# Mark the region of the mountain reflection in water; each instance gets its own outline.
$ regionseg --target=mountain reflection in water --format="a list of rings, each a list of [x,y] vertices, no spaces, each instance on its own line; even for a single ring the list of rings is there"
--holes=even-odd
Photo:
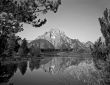
[[[70,69],[70,67],[74,65],[77,66],[78,64],[73,58],[67,57],[63,58],[65,57],[55,57],[51,58],[51,57],[48,58],[49,57],[42,59],[35,59],[33,58],[26,61],[22,61],[22,62],[20,61],[16,63],[0,63],[0,85],[86,85],[88,84],[84,82],[80,79],[74,78],[74,76],[71,76],[70,72],[71,73],[68,69]]]

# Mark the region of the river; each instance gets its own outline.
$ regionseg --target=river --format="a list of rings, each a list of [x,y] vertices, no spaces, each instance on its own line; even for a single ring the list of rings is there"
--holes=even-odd
[[[89,80],[87,79],[91,79],[91,82],[95,83],[97,85],[97,82],[93,80],[95,80],[96,79],[92,79],[91,75],[91,71],[93,75],[93,73],[96,73],[96,71],[94,67],[92,62],[90,62],[88,63],[83,60],[79,62],[73,58],[71,57],[47,57],[42,59],[32,58],[26,61],[20,61],[16,63],[4,63],[0,64],[0,85],[87,85]]]

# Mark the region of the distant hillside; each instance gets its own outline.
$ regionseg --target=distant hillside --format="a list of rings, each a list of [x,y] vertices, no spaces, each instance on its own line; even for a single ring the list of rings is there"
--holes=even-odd
[[[38,40],[33,40],[33,41],[29,43],[29,47],[31,47],[33,44],[33,46],[37,46],[38,48],[45,49],[54,49],[54,47],[49,41],[42,39],[36,39]]]

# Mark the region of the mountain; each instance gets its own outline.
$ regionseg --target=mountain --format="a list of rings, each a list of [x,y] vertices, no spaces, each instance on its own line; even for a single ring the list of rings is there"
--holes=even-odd
[[[75,47],[79,48],[77,47],[84,48],[85,48],[85,45],[77,39],[71,39],[72,43],[71,41],[72,45],[72,48],[77,48]]]
[[[38,39],[42,39],[47,40],[54,45],[55,49],[66,49],[72,47],[70,46],[71,40],[71,39],[66,36],[65,33],[57,29],[51,29],[50,31],[46,32],[42,35],[37,38]]]
[[[37,44],[38,45],[39,45],[39,41],[41,46],[39,47],[44,48],[48,49],[47,48],[63,49],[73,49],[75,51],[81,50],[80,51],[88,50],[88,46],[87,46],[81,42],[77,39],[72,39],[65,35],[66,34],[58,29],[52,29],[49,31],[44,33],[43,35],[39,36],[29,44],[31,45],[29,46]]]
[[[93,43],[90,41],[89,41],[85,43],[85,46],[88,47],[93,46]]]

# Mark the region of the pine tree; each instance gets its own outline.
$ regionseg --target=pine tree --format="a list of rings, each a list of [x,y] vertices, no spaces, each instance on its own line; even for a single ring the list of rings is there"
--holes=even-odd
[[[101,28],[102,35],[104,36],[106,45],[108,46],[110,43],[110,10],[108,10],[107,7],[103,14],[104,16],[101,18],[99,18],[99,21]]]
[[[93,49],[92,47],[91,50],[95,66],[99,69],[100,69],[100,71],[103,75],[102,74],[101,79],[102,77],[101,82],[103,82],[103,85],[109,85],[110,83],[110,10],[107,9],[107,7],[103,14],[104,16],[101,18],[99,18],[99,22],[101,27],[101,31],[104,38],[105,38],[105,42],[103,44],[100,37],[99,40],[95,42],[94,47],[93,45]]]
[[[22,44],[21,47],[23,50],[23,54],[26,55],[27,54],[29,50],[28,47],[28,43],[26,39],[25,38],[22,40]]]

